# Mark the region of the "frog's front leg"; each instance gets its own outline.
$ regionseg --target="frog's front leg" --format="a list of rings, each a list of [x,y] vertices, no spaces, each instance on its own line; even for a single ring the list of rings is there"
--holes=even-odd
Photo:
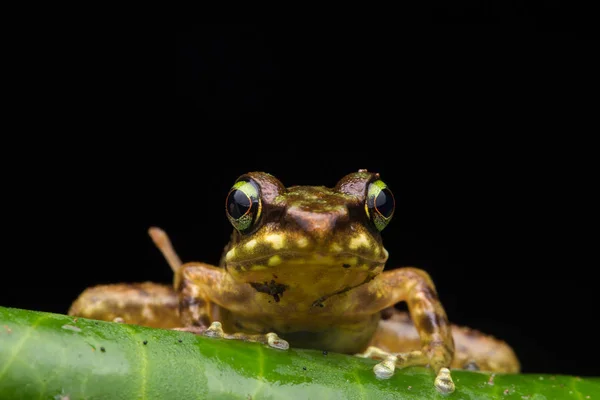
[[[353,297],[352,302],[355,306],[355,313],[376,312],[402,301],[407,301],[410,314],[421,339],[422,350],[406,353],[387,353],[375,348],[368,349],[362,356],[385,358],[382,362],[375,366],[374,370],[380,378],[392,376],[395,366],[422,365],[430,365],[436,374],[435,385],[438,390],[443,393],[452,393],[455,388],[449,369],[454,353],[454,343],[450,326],[445,312],[437,296],[433,282],[427,273],[415,268],[402,268],[383,273],[368,283],[347,293]]]
[[[179,307],[179,312],[184,328],[179,329],[197,333],[202,332],[205,336],[229,339],[234,339],[267,344],[271,347],[284,350],[289,348],[288,342],[278,337],[277,333],[271,332],[264,334],[254,334],[241,332],[231,333],[224,332],[220,321],[222,309],[210,299],[216,298],[225,304],[233,303],[242,304],[245,299],[249,299],[256,293],[246,284],[238,284],[233,281],[224,269],[201,263],[193,262],[185,264],[181,267],[181,273]],[[208,328],[204,329],[209,324]]]
[[[178,316],[180,323],[174,329],[212,337],[241,340],[264,343],[274,348],[285,349],[289,347],[288,343],[280,338],[274,333],[259,334],[237,333],[230,334],[224,332],[220,320],[220,314],[221,308],[210,298],[218,298],[225,302],[234,301],[253,294],[246,285],[238,285],[232,282],[224,269],[203,263],[193,262],[183,264],[175,251],[167,234],[161,229],[157,227],[151,227],[148,232],[154,243],[164,256],[174,273],[174,287],[178,292]]]

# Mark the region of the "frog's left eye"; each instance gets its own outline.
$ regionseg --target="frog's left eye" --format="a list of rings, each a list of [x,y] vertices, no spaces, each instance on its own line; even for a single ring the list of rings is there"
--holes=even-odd
[[[251,229],[259,218],[261,213],[262,205],[260,200],[258,184],[251,180],[240,180],[234,184],[229,193],[226,200],[226,209],[227,217],[235,228],[242,233]]]
[[[366,213],[373,222],[377,229],[381,231],[385,228],[391,219],[395,208],[395,202],[394,197],[391,191],[384,182],[380,180],[377,180],[369,184],[365,206]]]

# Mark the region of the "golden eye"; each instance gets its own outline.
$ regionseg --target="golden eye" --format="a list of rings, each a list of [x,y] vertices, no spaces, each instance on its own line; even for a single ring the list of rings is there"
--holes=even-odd
[[[365,209],[367,214],[379,231],[382,231],[390,221],[393,215],[395,208],[395,200],[391,191],[383,181],[379,180],[369,183],[367,194],[367,198],[365,204]]]
[[[262,205],[260,200],[258,184],[251,180],[240,180],[234,184],[227,197],[226,202],[226,209],[227,217],[235,228],[242,233],[252,228],[260,216]]]

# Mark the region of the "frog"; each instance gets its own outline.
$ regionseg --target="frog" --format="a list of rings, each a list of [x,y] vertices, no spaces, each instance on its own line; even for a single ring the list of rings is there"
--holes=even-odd
[[[291,347],[314,349],[377,359],[372,372],[380,379],[391,378],[397,369],[412,366],[426,366],[432,370],[432,385],[442,394],[451,394],[456,388],[451,372],[452,368],[514,373],[520,371],[520,364],[513,349],[504,341],[470,328],[450,323],[431,276],[423,269],[413,266],[385,269],[390,254],[383,244],[383,233],[397,211],[395,195],[379,173],[361,169],[343,176],[333,187],[295,185],[287,187],[272,174],[259,171],[244,173],[235,180],[225,197],[225,216],[233,228],[230,241],[225,246],[218,266],[196,261],[182,262],[165,231],[151,226],[147,232],[173,271],[173,283],[168,285],[154,282],[122,283],[98,285],[85,289],[71,305],[68,315],[161,328],[181,330],[210,337],[258,342],[278,351],[285,351]],[[396,306],[404,302],[409,311],[402,311]]]

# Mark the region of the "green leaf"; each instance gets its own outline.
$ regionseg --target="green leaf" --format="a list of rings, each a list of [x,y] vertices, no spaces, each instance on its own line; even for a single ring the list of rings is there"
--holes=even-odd
[[[452,371],[457,390],[452,395],[443,396],[434,389],[432,371],[426,368],[415,367],[398,370],[390,380],[378,380],[371,370],[376,361],[352,356],[300,349],[276,350],[261,344],[222,339],[214,339],[183,332],[107,322],[47,313],[0,307],[0,399],[7,399],[229,399],[512,399],[596,399],[600,399],[600,379],[538,374],[506,375],[464,371]]]

